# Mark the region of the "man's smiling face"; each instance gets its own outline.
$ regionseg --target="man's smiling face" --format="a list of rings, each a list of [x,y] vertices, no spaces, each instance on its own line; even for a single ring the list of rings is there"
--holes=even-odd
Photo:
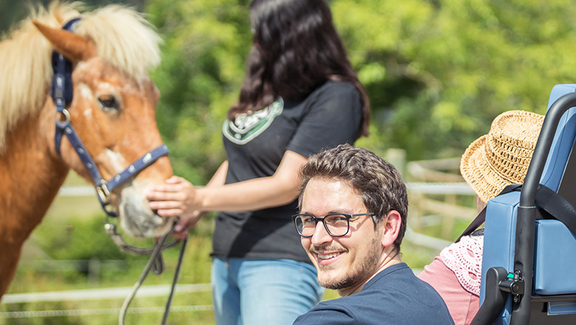
[[[366,282],[376,273],[384,258],[384,248],[381,242],[383,229],[382,225],[375,226],[370,216],[358,216],[350,219],[350,228],[348,233],[341,237],[333,237],[328,234],[322,222],[318,222],[313,236],[308,238],[302,237],[301,241],[311,260],[318,270],[318,278],[320,285],[332,289],[345,289]],[[311,179],[308,183],[302,196],[301,213],[311,214],[320,218],[330,213],[360,214],[368,212],[359,194],[355,192],[348,182],[320,177]]]

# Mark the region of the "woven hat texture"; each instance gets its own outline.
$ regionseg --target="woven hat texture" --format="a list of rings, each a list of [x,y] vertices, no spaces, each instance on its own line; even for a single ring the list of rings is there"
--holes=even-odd
[[[487,202],[499,194],[507,185],[523,183],[525,178],[544,119],[543,115],[525,111],[513,110],[502,113],[496,117],[492,123],[489,133],[475,140],[466,150],[461,159],[460,170],[463,177],[476,193],[482,201]]]

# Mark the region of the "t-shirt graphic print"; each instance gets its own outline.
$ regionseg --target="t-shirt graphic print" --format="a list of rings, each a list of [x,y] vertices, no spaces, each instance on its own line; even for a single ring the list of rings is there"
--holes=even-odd
[[[284,101],[280,98],[264,109],[258,111],[250,114],[244,113],[237,115],[234,121],[226,120],[223,125],[223,133],[226,138],[237,145],[243,145],[251,141],[267,129],[271,125],[275,118],[283,113]]]

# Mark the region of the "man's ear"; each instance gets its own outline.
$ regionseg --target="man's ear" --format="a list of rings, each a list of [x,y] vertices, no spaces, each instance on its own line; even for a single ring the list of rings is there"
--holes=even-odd
[[[385,221],[384,226],[384,232],[382,236],[382,243],[383,247],[387,247],[393,245],[398,236],[401,227],[402,221],[401,216],[399,212],[395,210],[391,210],[388,214]]]

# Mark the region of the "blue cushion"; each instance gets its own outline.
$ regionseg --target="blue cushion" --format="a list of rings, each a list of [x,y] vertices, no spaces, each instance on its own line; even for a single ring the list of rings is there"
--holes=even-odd
[[[536,226],[534,276],[534,294],[545,295],[567,294],[576,293],[576,277],[572,276],[576,268],[576,237],[567,228],[564,224],[556,220],[536,220]]]

